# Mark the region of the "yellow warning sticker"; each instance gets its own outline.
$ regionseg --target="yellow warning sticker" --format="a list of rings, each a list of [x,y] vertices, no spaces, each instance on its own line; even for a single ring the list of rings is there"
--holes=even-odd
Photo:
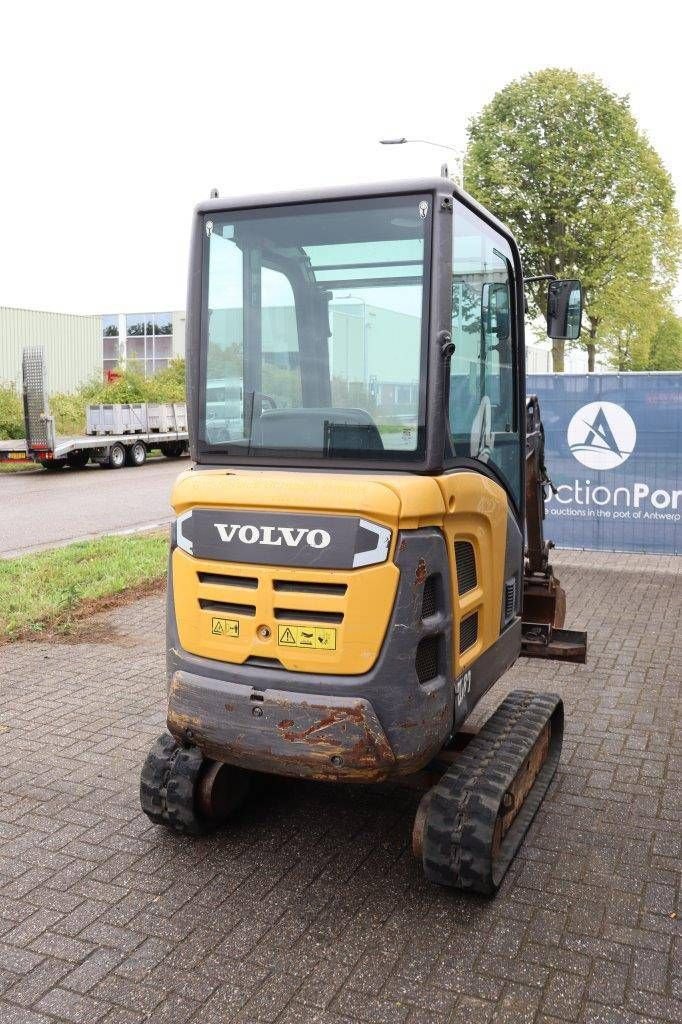
[[[239,621],[233,619],[212,617],[211,633],[215,636],[239,637]]]
[[[282,646],[320,650],[336,650],[336,629],[328,627],[278,625],[278,644]]]

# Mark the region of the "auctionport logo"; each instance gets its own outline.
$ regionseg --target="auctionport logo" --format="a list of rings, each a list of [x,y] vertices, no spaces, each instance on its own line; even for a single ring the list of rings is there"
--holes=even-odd
[[[627,411],[619,405],[609,402],[594,402],[581,407],[572,417],[567,430],[567,442],[572,453],[577,460],[588,468],[599,470],[613,469],[625,462],[634,449],[636,441],[636,429],[634,421]]]

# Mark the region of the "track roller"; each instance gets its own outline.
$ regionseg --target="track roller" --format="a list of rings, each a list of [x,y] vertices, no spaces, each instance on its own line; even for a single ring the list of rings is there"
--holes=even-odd
[[[513,691],[445,772],[438,783],[425,794],[418,808],[413,833],[413,851],[422,860],[426,878],[436,883],[488,895],[496,892],[546,792],[559,760],[563,735],[563,703],[556,694]]]
[[[170,734],[164,733],[154,742],[142,768],[140,784],[140,799],[142,810],[152,821],[184,834],[203,835],[220,826],[244,800],[250,787],[250,773],[236,767],[205,759],[196,746],[179,746]]]

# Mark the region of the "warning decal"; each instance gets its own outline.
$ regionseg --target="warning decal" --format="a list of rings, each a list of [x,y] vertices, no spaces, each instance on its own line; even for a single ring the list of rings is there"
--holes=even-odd
[[[233,619],[212,617],[211,633],[215,636],[239,637],[239,621]]]
[[[278,625],[278,645],[283,646],[321,650],[336,650],[336,629],[327,627]]]

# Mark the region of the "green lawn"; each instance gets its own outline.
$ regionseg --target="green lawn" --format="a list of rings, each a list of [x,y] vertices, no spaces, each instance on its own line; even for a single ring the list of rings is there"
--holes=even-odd
[[[22,471],[41,469],[42,467],[38,464],[31,462],[2,462],[0,465],[0,473],[9,473],[24,472]]]
[[[11,559],[0,560],[0,642],[20,638],[70,631],[86,610],[94,610],[128,591],[135,593],[159,584],[166,577],[168,541],[167,534],[152,533],[126,536],[110,536]]]

